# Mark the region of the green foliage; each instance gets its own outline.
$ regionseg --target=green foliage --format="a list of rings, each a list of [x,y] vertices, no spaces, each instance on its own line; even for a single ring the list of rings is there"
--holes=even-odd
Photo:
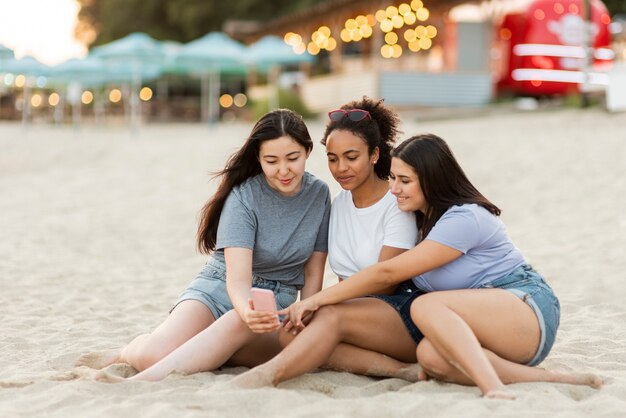
[[[611,16],[613,16],[617,14],[626,14],[626,0],[603,0],[603,1],[607,7]]]
[[[292,90],[286,90],[283,89],[279,90],[278,103],[278,108],[287,108],[301,115],[305,119],[313,117],[315,114],[309,110],[298,94]],[[257,120],[270,110],[268,99],[263,99],[261,100],[255,100],[252,104],[252,119]]]
[[[246,0],[225,1],[221,0],[78,0],[81,7],[79,13],[79,23],[76,29],[76,36],[92,46],[104,44],[120,38],[132,32],[144,32],[157,39],[187,42],[200,37],[209,32],[220,30],[225,20],[255,20],[262,21],[315,4],[314,0],[274,0],[270,1]]]

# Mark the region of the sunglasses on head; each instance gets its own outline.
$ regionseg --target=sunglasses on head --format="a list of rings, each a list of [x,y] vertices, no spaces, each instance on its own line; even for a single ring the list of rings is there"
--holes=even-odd
[[[356,122],[364,120],[366,118],[372,118],[369,112],[365,110],[359,109],[352,109],[348,110],[339,109],[328,112],[328,115],[331,121],[337,122],[341,120],[345,117],[352,121]]]

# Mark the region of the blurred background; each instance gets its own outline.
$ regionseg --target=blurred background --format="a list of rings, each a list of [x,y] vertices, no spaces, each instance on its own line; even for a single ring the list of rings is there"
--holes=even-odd
[[[15,120],[27,124],[126,124],[134,128],[149,122],[209,122],[255,119],[272,107],[289,107],[308,117],[362,96],[379,97],[399,109],[441,108],[445,109],[474,108],[512,103],[518,108],[533,110],[545,102],[578,106],[601,105],[612,111],[626,110],[626,0],[491,0],[487,1],[437,0],[390,1],[354,0],[313,1],[307,0],[241,1],[185,0],[0,0],[0,120]]]

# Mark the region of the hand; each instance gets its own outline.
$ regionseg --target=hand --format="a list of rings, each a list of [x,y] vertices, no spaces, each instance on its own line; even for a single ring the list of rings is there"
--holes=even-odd
[[[309,313],[304,317],[302,321],[304,325],[304,326],[300,328],[296,327],[287,317],[283,322],[283,325],[282,325],[286,332],[291,332],[292,335],[298,335],[302,329],[304,329],[309,323],[312,319],[314,315],[314,313]]]
[[[300,330],[304,328],[306,324],[310,321],[312,315],[319,307],[315,300],[315,296],[313,296],[298,302],[297,302],[278,312],[281,315],[285,315],[286,317],[284,322],[286,327],[287,323],[291,323],[290,330],[292,325]]]
[[[252,332],[259,333],[264,333],[276,331],[280,326],[277,312],[267,312],[254,310],[254,305],[252,299],[248,298],[248,306],[244,312],[244,320]]]

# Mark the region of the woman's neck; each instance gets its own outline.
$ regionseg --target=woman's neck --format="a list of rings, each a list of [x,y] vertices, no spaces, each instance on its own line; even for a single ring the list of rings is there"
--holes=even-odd
[[[354,205],[358,208],[365,208],[373,205],[383,198],[389,189],[388,182],[375,175],[373,176],[357,188],[351,191],[352,198]]]

